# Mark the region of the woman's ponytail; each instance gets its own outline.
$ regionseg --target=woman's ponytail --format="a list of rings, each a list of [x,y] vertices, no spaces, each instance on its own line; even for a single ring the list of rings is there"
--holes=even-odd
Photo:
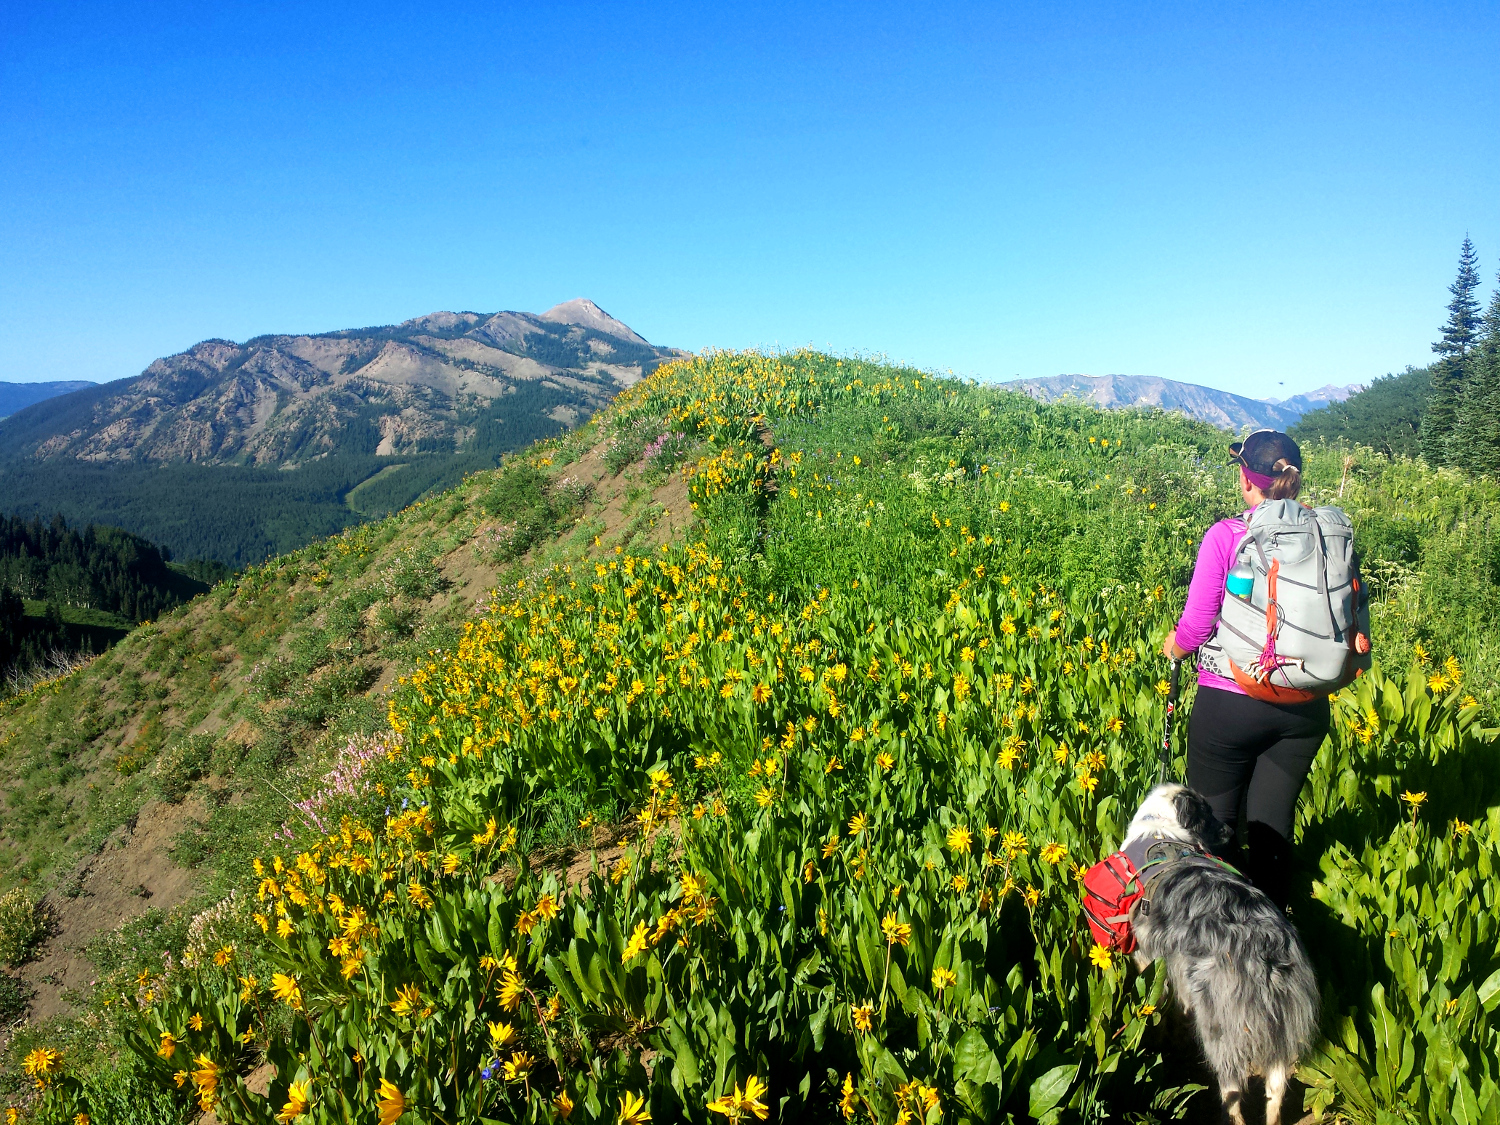
[[[1265,493],[1267,499],[1295,499],[1300,491],[1301,483],[1301,474],[1299,469],[1282,458],[1272,465],[1277,474],[1271,486]]]

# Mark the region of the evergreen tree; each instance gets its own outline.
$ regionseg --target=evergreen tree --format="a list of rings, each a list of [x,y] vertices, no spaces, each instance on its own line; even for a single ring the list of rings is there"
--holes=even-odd
[[[1476,341],[1469,357],[1469,375],[1459,406],[1456,426],[1450,445],[1455,461],[1473,472],[1500,475],[1500,274],[1497,274],[1497,288],[1492,296]]]
[[[1433,396],[1423,420],[1421,439],[1422,455],[1430,464],[1448,464],[1456,450],[1450,450],[1450,441],[1455,431],[1460,403],[1469,372],[1470,357],[1479,327],[1480,307],[1475,295],[1480,283],[1477,255],[1467,235],[1462,245],[1458,273],[1455,281],[1449,288],[1451,300],[1447,307],[1449,317],[1443,328],[1442,338],[1431,346],[1441,358],[1433,370]]]

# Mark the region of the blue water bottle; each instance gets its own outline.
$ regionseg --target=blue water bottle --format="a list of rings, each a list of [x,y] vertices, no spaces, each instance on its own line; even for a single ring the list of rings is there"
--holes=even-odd
[[[1248,563],[1241,562],[1234,566],[1228,573],[1226,577],[1226,591],[1231,595],[1246,601],[1250,599],[1254,584],[1254,572]]]

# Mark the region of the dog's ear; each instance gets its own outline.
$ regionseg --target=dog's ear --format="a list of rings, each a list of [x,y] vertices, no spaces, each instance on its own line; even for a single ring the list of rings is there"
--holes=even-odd
[[[1174,810],[1179,825],[1192,836],[1209,847],[1219,847],[1232,837],[1232,830],[1217,819],[1208,801],[1194,790],[1182,786],[1173,798]]]

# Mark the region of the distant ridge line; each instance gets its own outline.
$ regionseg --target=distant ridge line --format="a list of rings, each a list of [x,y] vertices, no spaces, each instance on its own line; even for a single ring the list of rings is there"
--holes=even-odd
[[[1118,375],[1094,376],[1075,374],[1007,381],[1001,385],[1047,403],[1071,396],[1106,409],[1153,407],[1179,412],[1224,429],[1265,428],[1285,429],[1297,422],[1303,415],[1334,401],[1342,401],[1361,388],[1359,383],[1341,387],[1330,384],[1306,394],[1279,401],[1258,400],[1203,386],[1159,377]]]

